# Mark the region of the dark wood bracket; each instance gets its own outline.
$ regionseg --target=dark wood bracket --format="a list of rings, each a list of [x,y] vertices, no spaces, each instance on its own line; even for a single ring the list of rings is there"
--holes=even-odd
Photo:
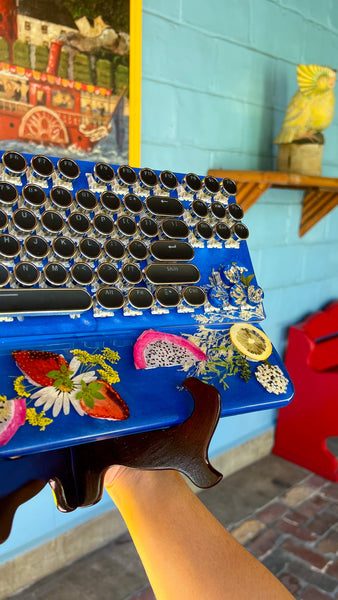
[[[53,451],[10,459],[0,459],[0,480],[10,482],[6,492],[0,498],[0,543],[6,540],[9,534],[16,509],[22,504],[34,496],[49,482],[54,492],[58,508],[65,513],[97,503],[102,497],[104,475],[108,467],[114,464],[150,470],[161,469],[175,469],[186,475],[197,486],[203,488],[211,487],[221,480],[222,475],[211,466],[208,456],[209,445],[220,416],[221,400],[217,389],[194,378],[187,378],[182,384],[192,395],[194,402],[194,409],[190,417],[183,423],[169,428],[128,435],[80,445]]]
[[[236,182],[238,190],[237,197],[237,201],[241,206],[245,212],[259,199],[261,195],[271,187],[277,188],[294,189],[299,189],[305,191],[302,204],[302,209],[301,220],[299,230],[300,238],[334,208],[338,205],[338,178],[329,178],[314,176],[308,176],[289,173],[262,171],[245,171],[235,170],[211,169],[208,173],[216,177],[222,178],[226,177],[232,179]]]

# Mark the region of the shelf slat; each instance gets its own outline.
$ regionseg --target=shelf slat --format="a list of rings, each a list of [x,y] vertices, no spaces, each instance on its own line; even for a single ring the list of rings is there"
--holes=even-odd
[[[208,174],[220,178],[228,178],[232,179],[237,183],[238,189],[237,200],[245,212],[259,199],[261,195],[271,187],[304,190],[305,192],[302,205],[302,212],[299,233],[300,238],[325,216],[338,205],[338,178],[330,178],[269,171],[247,171],[237,170],[211,169]]]

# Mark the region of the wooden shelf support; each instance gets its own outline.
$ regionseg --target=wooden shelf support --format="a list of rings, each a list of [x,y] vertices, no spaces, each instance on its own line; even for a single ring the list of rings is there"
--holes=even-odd
[[[300,238],[325,216],[338,205],[338,178],[329,178],[268,171],[243,171],[237,170],[211,169],[208,174],[220,178],[229,178],[235,181],[238,189],[237,200],[245,212],[271,187],[277,188],[294,189],[304,190],[305,193],[303,198],[301,219],[299,230]]]

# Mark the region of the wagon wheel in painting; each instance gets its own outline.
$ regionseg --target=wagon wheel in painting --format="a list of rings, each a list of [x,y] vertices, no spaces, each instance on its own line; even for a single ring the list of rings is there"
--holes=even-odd
[[[47,142],[64,145],[69,143],[69,138],[67,130],[64,123],[60,118],[57,113],[46,107],[42,107],[38,106],[33,108],[24,115],[19,128],[19,137],[26,140],[33,140],[39,142]]]

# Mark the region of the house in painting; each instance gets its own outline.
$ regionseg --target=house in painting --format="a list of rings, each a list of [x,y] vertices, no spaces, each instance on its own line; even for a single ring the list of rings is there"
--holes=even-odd
[[[125,85],[118,90],[114,84],[113,69],[114,59],[113,52],[102,59],[97,51],[95,55],[85,51],[80,51],[69,42],[72,38],[84,40],[82,21],[80,30],[67,9],[60,0],[0,0],[0,140],[12,139],[64,146],[71,145],[75,148],[89,151],[110,132],[112,116],[115,120],[118,147],[123,141],[123,127],[122,120]],[[102,31],[106,26],[99,15],[96,21]]]

